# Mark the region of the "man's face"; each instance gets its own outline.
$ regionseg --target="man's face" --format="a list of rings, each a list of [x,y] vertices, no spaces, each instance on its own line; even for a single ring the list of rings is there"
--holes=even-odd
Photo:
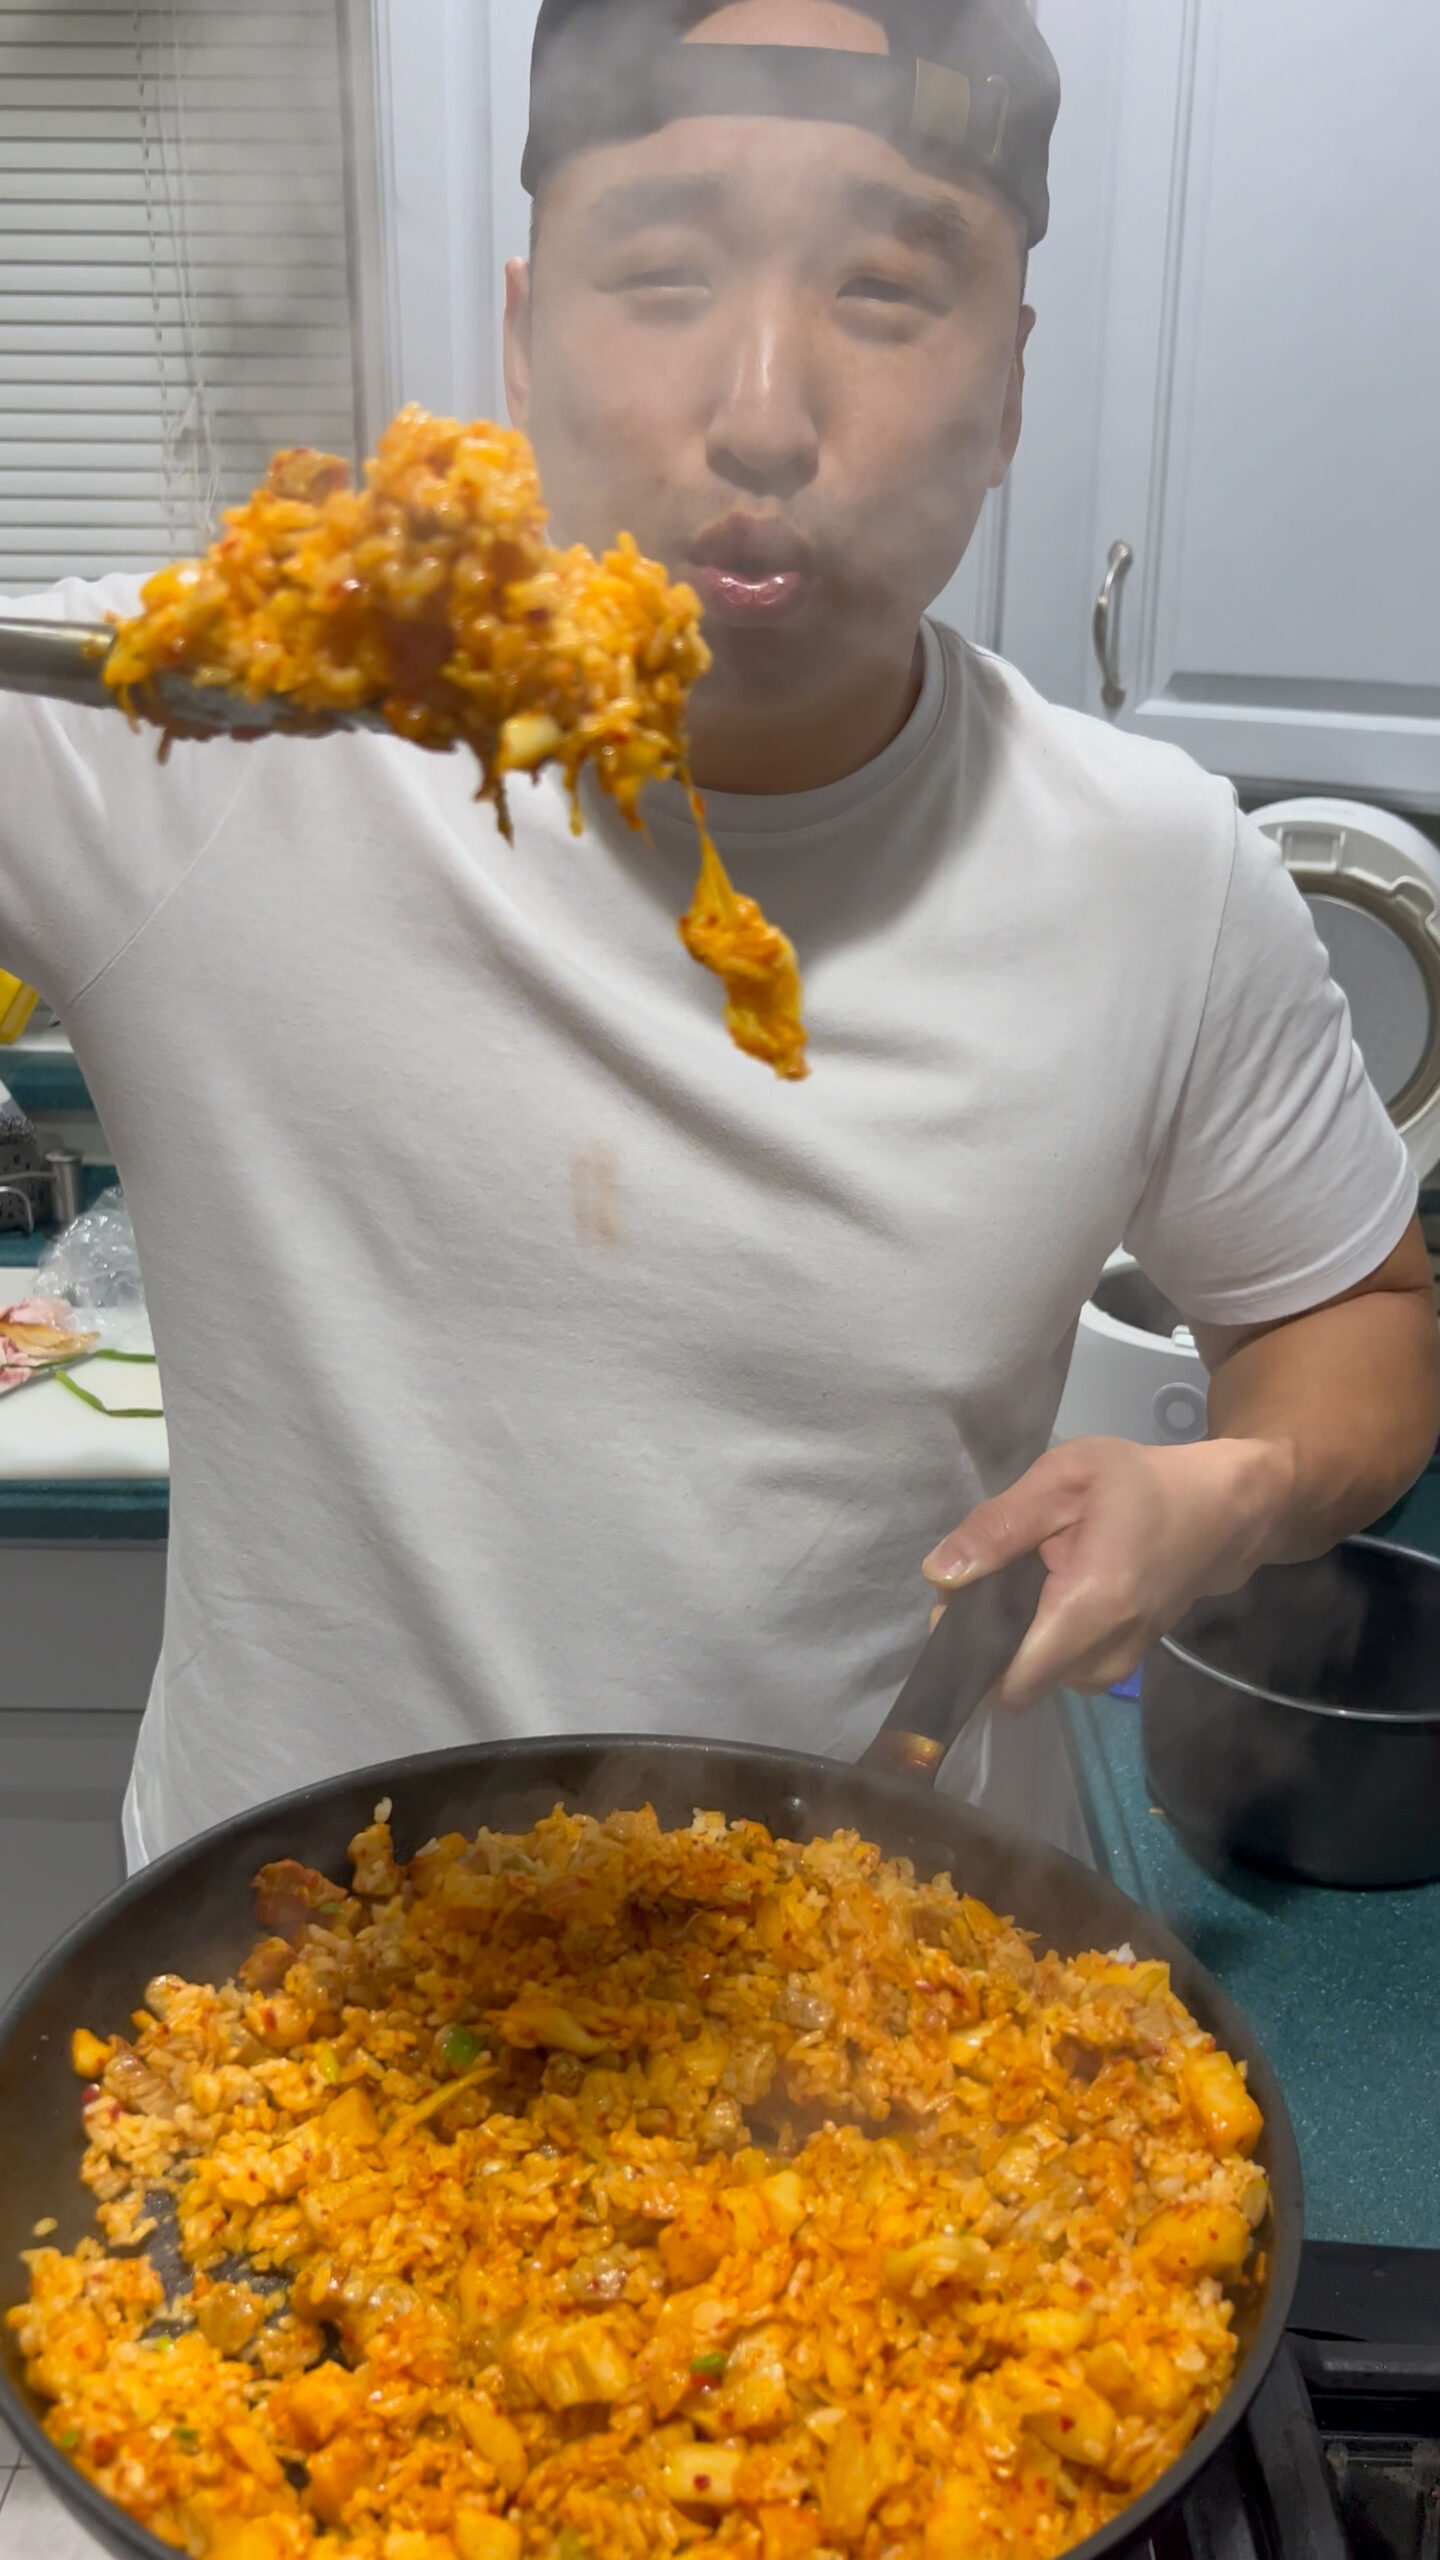
[[[815,700],[912,647],[918,620],[963,557],[987,490],[1004,478],[1019,433],[1023,346],[1031,315],[1021,312],[1022,250],[1017,216],[983,182],[955,183],[922,173],[881,138],[844,125],[772,118],[695,117],[633,143],[597,147],[562,165],[545,190],[534,271],[511,270],[506,371],[513,415],[534,440],[558,538],[605,548],[623,528],[700,592],[716,669],[705,690],[734,700]],[[885,51],[879,24],[829,0],[738,0],[695,30],[695,40],[822,44]]]

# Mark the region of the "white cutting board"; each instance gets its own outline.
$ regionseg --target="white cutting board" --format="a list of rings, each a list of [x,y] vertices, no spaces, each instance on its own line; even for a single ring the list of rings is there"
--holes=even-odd
[[[0,1397],[0,1482],[165,1480],[170,1472],[165,1422],[115,1420],[94,1412],[51,1378]],[[161,1402],[157,1369],[101,1361],[80,1366],[77,1380],[109,1406],[158,1406]],[[146,1311],[136,1308],[108,1312],[102,1320],[109,1348],[146,1352],[153,1348]],[[6,1268],[0,1272],[0,1309],[20,1302],[35,1289],[35,1271]]]

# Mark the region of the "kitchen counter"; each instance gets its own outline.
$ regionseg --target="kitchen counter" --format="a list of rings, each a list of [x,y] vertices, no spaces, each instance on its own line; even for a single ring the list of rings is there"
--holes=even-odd
[[[1307,2233],[1323,2240],[1440,2248],[1440,1887],[1367,1894],[1305,1886],[1234,1866],[1213,1877],[1196,1865],[1152,1800],[1144,1772],[1138,1705],[1129,1700],[1071,1698],[1070,1725],[1097,1848],[1117,1885],[1166,1922],[1220,1980],[1253,2022],[1284,2088],[1303,2158]]]
[[[0,1398],[0,1541],[165,1542],[169,1524],[168,1454],[163,1424],[113,1425],[89,1414],[52,1381],[21,1389],[14,1398]],[[27,1294],[34,1282],[39,1236],[0,1232],[0,1305]],[[126,1371],[106,1364],[83,1379],[109,1402],[157,1403],[156,1372],[146,1369]],[[115,1181],[114,1167],[95,1164],[85,1169],[88,1199]],[[139,1387],[132,1397],[116,1395],[116,1382],[126,1378]]]

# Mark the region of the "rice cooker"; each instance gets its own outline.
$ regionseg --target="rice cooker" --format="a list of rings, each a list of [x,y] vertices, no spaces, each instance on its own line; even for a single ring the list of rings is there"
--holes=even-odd
[[[1350,1009],[1357,1043],[1423,1182],[1440,1161],[1440,851],[1417,827],[1379,808],[1341,800],[1302,797],[1258,810],[1255,821],[1273,838],[1308,905]],[[1093,1435],[1121,1436],[1150,1445],[1184,1444],[1206,1434],[1207,1375],[1183,1318],[1128,1255],[1113,1256],[1082,1316],[1054,1436],[1058,1441]]]
[[[1116,1436],[1151,1445],[1182,1445],[1204,1439],[1207,1428],[1208,1378],[1192,1335],[1178,1311],[1125,1252],[1113,1256],[1081,1316],[1065,1391],[1053,1434],[1058,1441],[1094,1436]]]

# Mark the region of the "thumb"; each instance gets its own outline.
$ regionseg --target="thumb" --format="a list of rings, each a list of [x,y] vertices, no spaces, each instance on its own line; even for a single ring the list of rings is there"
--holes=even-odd
[[[1073,1521],[1075,1506],[1067,1471],[1054,1465],[1052,1452],[1038,1462],[1005,1493],[982,1504],[925,1559],[925,1577],[942,1592],[953,1593],[993,1573],[1023,1555],[1032,1553]]]

